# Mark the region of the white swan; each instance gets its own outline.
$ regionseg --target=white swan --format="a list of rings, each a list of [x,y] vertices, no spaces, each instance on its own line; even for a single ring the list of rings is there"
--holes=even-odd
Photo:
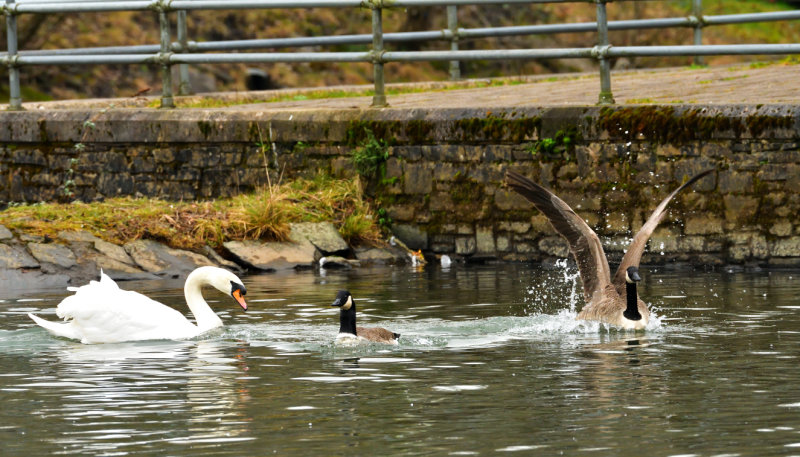
[[[68,289],[76,293],[62,300],[57,307],[57,315],[68,322],[62,323],[50,322],[29,313],[30,318],[54,335],[79,340],[85,344],[161,339],[181,339],[194,337],[209,330],[223,325],[221,320],[212,310],[203,298],[201,291],[202,285],[209,285],[234,298],[245,311],[247,307],[243,297],[246,293],[246,288],[237,276],[221,268],[206,266],[195,269],[187,278],[184,287],[186,302],[196,321],[196,325],[192,323],[181,313],[137,292],[123,290],[109,277],[101,272],[100,281],[92,281],[87,285]]]

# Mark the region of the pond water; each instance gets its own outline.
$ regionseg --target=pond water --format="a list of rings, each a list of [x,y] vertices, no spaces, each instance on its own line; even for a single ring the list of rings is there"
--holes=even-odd
[[[227,326],[195,340],[86,345],[52,337],[29,321],[28,311],[54,320],[54,308],[67,291],[0,292],[0,455],[301,455],[534,455],[641,456],[800,455],[800,271],[729,273],[644,268],[641,294],[659,316],[644,333],[628,333],[574,320],[579,285],[570,269],[546,269],[522,264],[418,269],[402,268],[246,276],[250,310],[243,314],[232,301],[210,290],[205,293]],[[402,334],[400,346],[338,347],[331,344],[338,329],[338,309],[329,307],[338,289],[348,288],[357,300],[360,325],[381,325]],[[184,311],[180,281],[123,282],[121,287],[140,291]]]

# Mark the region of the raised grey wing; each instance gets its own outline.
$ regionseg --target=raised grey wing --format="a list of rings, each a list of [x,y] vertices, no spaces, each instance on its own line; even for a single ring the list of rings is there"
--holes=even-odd
[[[625,272],[628,267],[633,266],[638,266],[649,238],[666,213],[667,206],[673,197],[685,188],[714,171],[714,169],[708,169],[692,177],[676,189],[660,203],[637,233],[628,248],[615,274],[613,281],[615,287],[620,294],[624,291],[625,283]]]
[[[508,171],[506,175],[506,183],[514,190],[531,202],[540,211],[546,216],[551,224],[558,233],[565,237],[576,260],[583,283],[585,300],[588,304],[596,292],[601,291],[610,283],[610,271],[606,257],[599,239],[593,230],[563,201],[548,190],[516,172]]]

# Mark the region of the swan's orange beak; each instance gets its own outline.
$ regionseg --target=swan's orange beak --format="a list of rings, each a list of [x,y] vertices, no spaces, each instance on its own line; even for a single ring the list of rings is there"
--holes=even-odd
[[[243,297],[242,293],[240,289],[237,289],[232,292],[233,299],[234,297],[236,300],[245,311],[247,310],[247,305]]]

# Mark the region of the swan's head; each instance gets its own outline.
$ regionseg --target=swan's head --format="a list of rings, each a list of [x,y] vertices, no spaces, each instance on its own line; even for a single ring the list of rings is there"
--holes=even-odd
[[[639,274],[638,267],[634,266],[633,266],[626,268],[626,274],[625,279],[627,283],[633,283],[641,281],[641,278]]]
[[[348,310],[352,307],[353,303],[353,299],[349,291],[345,290],[340,290],[337,294],[336,298],[331,306],[340,307],[344,311]]]
[[[247,311],[247,305],[243,297],[247,292],[246,288],[238,277],[232,273],[224,269],[215,267],[201,267],[191,274],[199,274],[206,283],[212,286],[221,292],[232,297],[241,306],[243,310]]]

